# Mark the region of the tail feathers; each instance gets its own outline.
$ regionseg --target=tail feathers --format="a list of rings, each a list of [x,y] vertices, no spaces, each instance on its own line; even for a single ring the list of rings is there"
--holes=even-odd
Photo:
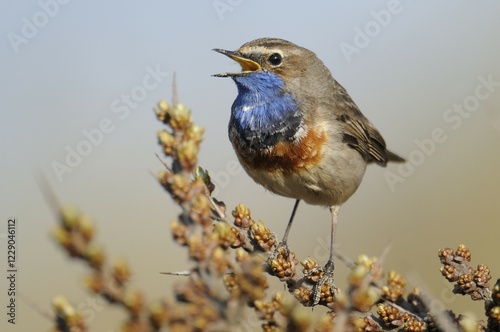
[[[387,161],[390,162],[394,162],[401,163],[406,161],[405,159],[388,150],[386,150]]]

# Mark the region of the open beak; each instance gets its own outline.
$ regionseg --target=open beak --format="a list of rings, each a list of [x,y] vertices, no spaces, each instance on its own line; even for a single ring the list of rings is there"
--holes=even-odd
[[[253,72],[261,70],[261,66],[256,62],[243,56],[238,52],[234,51],[230,51],[222,49],[213,49],[213,51],[220,53],[227,56],[241,65],[242,71],[235,73],[225,73],[215,74],[211,76],[218,77],[230,77],[242,75]]]

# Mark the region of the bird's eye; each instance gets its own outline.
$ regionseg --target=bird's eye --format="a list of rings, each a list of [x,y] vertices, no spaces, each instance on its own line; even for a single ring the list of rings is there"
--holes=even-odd
[[[269,63],[274,66],[277,66],[281,64],[282,62],[282,58],[281,54],[277,53],[273,53],[268,59]]]

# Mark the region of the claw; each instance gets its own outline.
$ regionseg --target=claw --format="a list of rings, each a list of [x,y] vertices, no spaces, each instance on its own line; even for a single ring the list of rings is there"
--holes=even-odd
[[[327,303],[332,301],[327,299],[334,296],[338,293],[338,289],[334,283],[334,277],[333,273],[334,269],[334,265],[333,261],[328,261],[324,267],[317,268],[319,269],[315,271],[311,271],[312,273],[316,273],[320,270],[322,270],[322,275],[313,288],[312,293],[312,306],[315,306],[319,304],[321,300]]]
[[[267,265],[272,275],[277,276],[280,280],[284,281],[288,280],[294,276],[296,271],[295,267],[298,263],[293,252],[292,253],[285,242],[281,242],[267,259]]]

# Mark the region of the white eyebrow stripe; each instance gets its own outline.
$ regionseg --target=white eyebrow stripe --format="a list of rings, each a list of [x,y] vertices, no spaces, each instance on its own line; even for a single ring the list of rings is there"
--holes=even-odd
[[[283,53],[282,50],[278,49],[272,49],[261,46],[252,46],[252,47],[241,49],[244,53],[258,53],[262,54],[273,53],[278,53],[282,55],[283,57]]]
[[[269,49],[265,47],[259,46],[254,46],[250,48],[251,52],[261,53],[265,53],[269,52]]]

